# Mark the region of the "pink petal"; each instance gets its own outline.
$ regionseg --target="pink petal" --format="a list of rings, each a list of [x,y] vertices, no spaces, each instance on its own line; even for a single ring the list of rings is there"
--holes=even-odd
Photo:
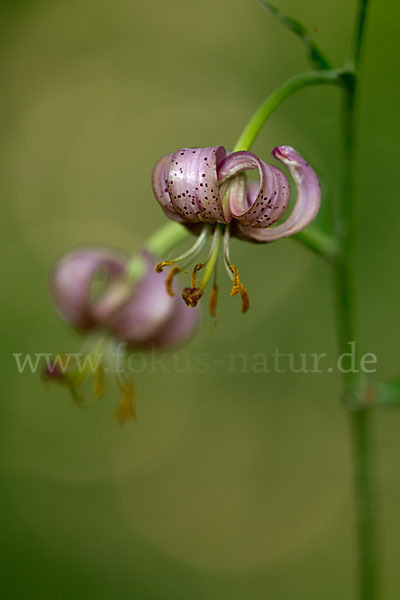
[[[188,307],[178,294],[176,297],[174,313],[154,340],[154,345],[157,347],[174,347],[181,344],[190,338],[194,333],[200,321],[200,307]]]
[[[171,202],[168,187],[168,177],[172,154],[167,154],[158,161],[155,166],[152,173],[152,183],[153,191],[158,201],[162,207],[167,217],[182,224],[185,220],[177,213]]]
[[[205,148],[183,148],[171,155],[162,158],[156,165],[153,172],[153,190],[158,200],[170,218],[186,223],[208,222],[213,223],[226,223],[219,195],[217,179],[217,167],[226,155],[225,149],[221,146]]]
[[[267,242],[294,235],[309,225],[317,215],[320,206],[321,196],[319,181],[314,171],[302,157],[291,146],[281,146],[276,148],[272,151],[272,155],[288,167],[289,171],[293,178],[297,189],[297,200],[292,212],[286,221],[276,227],[268,229],[257,229],[239,224],[238,229],[240,235],[248,239],[260,242]]]
[[[110,283],[123,273],[126,258],[123,254],[113,250],[103,249],[87,249],[83,248],[68,253],[55,264],[50,275],[50,290],[57,307],[62,317],[72,326],[83,330],[88,329],[94,325],[95,319],[92,311],[91,290],[94,277],[101,270],[105,272]]]
[[[218,170],[218,180],[220,184],[246,170],[257,169],[261,180],[259,184],[249,182],[247,186],[248,192],[246,197],[242,194],[232,195],[230,199],[229,204],[233,217],[243,225],[247,225],[253,228],[263,228],[268,227],[279,220],[288,206],[289,190],[289,185],[285,177],[277,168],[267,164],[250,152],[241,151],[231,154],[224,159]]]
[[[148,269],[144,277],[132,288],[132,292],[128,299],[108,318],[107,327],[112,334],[121,340],[126,342],[131,348],[166,347],[173,346],[183,342],[193,334],[199,319],[199,311],[187,308],[173,283],[175,294],[172,298],[166,291],[166,280],[168,272],[156,273],[155,268],[156,262],[147,252],[143,252],[142,256],[147,261]]]
[[[130,296],[114,313],[109,319],[108,328],[115,336],[135,347],[150,344],[159,336],[170,320],[174,312],[176,297],[172,297],[167,293],[165,282],[168,272],[156,273],[155,269],[156,261],[145,255],[149,268],[144,276],[133,288]]]
[[[55,264],[50,277],[50,289],[61,316],[71,325],[83,331],[87,331],[94,328],[102,328],[134,348],[147,348],[152,345],[156,346],[169,346],[184,342],[193,332],[199,319],[199,311],[187,308],[177,291],[173,297],[168,294],[166,288],[167,271],[161,274],[155,272],[156,261],[147,253],[142,253],[148,267],[144,277],[130,288],[126,288],[123,279],[127,257],[123,254],[111,249],[84,248],[68,253]],[[95,300],[91,298],[92,284],[100,269],[107,275],[106,287],[101,297]],[[123,297],[113,293],[123,285]]]

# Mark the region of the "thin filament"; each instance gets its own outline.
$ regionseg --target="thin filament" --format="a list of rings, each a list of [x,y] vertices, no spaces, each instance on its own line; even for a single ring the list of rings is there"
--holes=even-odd
[[[229,244],[230,242],[230,227],[228,224],[225,229],[224,236],[224,263],[226,271],[232,282],[234,278],[230,268],[231,263],[230,256]]]
[[[209,224],[206,224],[202,229],[200,234],[195,242],[189,249],[179,256],[173,259],[167,261],[163,261],[156,266],[156,271],[161,272],[165,267],[170,266],[178,262],[181,262],[186,260],[185,264],[180,267],[183,269],[194,260],[195,257],[200,253],[209,237],[211,232],[211,228]]]

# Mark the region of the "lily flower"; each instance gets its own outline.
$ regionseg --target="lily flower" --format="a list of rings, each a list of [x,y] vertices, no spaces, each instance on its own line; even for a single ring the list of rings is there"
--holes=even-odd
[[[128,350],[147,350],[173,347],[187,340],[195,330],[199,315],[197,311],[191,311],[173,294],[172,283],[165,274],[161,280],[154,270],[156,262],[147,252],[141,252],[134,264],[124,253],[105,248],[81,248],[64,255],[54,266],[50,275],[50,290],[59,314],[67,324],[86,336],[85,360],[78,355],[58,355],[56,361],[45,370],[44,380],[59,382],[67,386],[77,401],[81,402],[78,387],[91,376],[95,377],[94,392],[97,397],[103,396],[105,389],[105,373],[112,371],[121,392],[121,402],[116,412],[118,420],[122,422],[135,416],[134,388],[126,369],[121,369],[122,356],[118,356],[118,369],[111,363],[115,353],[116,344],[126,346]],[[131,263],[136,265],[135,277],[131,276],[129,270]],[[170,293],[165,292],[167,285]]]
[[[300,155],[290,146],[280,146],[272,149],[272,156],[286,166],[297,188],[296,202],[288,218],[282,223],[278,224],[289,206],[290,188],[287,178],[280,169],[261,160],[255,154],[245,151],[229,153],[221,146],[204,148],[183,148],[174,153],[163,156],[154,167],[152,178],[153,191],[167,217],[184,225],[199,237],[188,251],[174,259],[161,262],[156,267],[158,273],[171,266],[170,279],[198,256],[209,238],[212,240],[206,261],[195,264],[190,287],[183,288],[182,297],[189,308],[197,305],[214,270],[222,237],[224,249],[224,264],[232,282],[231,297],[240,294],[242,298],[242,313],[249,308],[249,299],[246,289],[242,283],[237,269],[230,261],[229,243],[231,235],[253,242],[266,243],[294,235],[309,225],[317,215],[320,205],[321,197],[319,181],[314,171]],[[216,311],[217,286],[215,277],[210,299],[210,311],[213,316]],[[259,182],[248,181],[245,172],[249,170],[258,170]],[[203,274],[198,282],[198,273],[204,269]]]

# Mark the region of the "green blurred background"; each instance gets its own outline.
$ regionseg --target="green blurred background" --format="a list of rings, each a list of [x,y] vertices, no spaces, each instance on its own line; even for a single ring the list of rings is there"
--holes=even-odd
[[[238,299],[229,300],[227,283],[222,285],[219,322],[213,333],[207,316],[199,335],[177,354],[183,372],[137,374],[139,421],[120,429],[112,418],[113,394],[82,412],[74,407],[64,389],[45,389],[37,375],[18,373],[12,353],[78,351],[80,339],[58,320],[47,292],[46,275],[55,257],[77,243],[101,243],[137,250],[142,240],[165,220],[149,188],[152,165],[163,154],[183,146],[232,145],[249,116],[266,94],[288,77],[307,69],[301,43],[253,1],[121,0],[2,0],[0,7],[1,228],[2,314],[0,452],[1,590],[5,598],[37,599],[108,598],[220,600],[351,599],[355,592],[351,466],[347,418],[338,400],[340,385],[337,374],[232,373],[216,362],[232,351],[251,357],[260,352],[326,352],[333,361],[336,352],[330,274],[321,262],[292,240],[262,248],[234,241],[232,252],[252,297],[250,313],[240,316]],[[398,75],[400,5],[394,0],[372,0],[363,72],[360,125],[357,264],[356,279],[363,350],[377,354],[379,377],[399,373],[399,205],[397,193],[400,85]],[[339,173],[338,92],[314,87],[300,93],[283,105],[265,128],[254,149],[265,158],[274,145],[287,143],[299,148],[323,175],[334,203]],[[385,599],[398,599],[400,414],[388,412],[376,416],[377,469]],[[355,1],[275,0],[279,7],[309,26],[337,64],[343,63]],[[185,371],[185,360],[208,352],[211,368],[207,374]]]

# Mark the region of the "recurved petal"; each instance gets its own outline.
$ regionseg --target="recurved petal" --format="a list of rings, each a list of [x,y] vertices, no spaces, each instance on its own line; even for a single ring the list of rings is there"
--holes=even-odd
[[[153,191],[159,203],[168,217],[172,220],[183,223],[184,219],[177,213],[171,202],[168,187],[168,177],[172,154],[167,154],[158,161],[155,166],[152,173],[152,185]]]
[[[63,256],[54,266],[50,274],[50,290],[60,315],[71,325],[82,330],[90,329],[96,322],[92,311],[93,303],[91,299],[92,286],[95,275],[100,272],[104,273],[110,283],[123,273],[126,256],[114,250],[97,248],[91,249],[82,248],[73,251]]]
[[[216,222],[225,223],[225,220],[218,190],[217,173],[217,167],[226,155],[225,149],[221,146],[203,148],[184,148],[177,151],[171,158],[168,175],[168,190],[171,203],[175,211],[185,223],[206,222],[214,223]]]
[[[230,223],[233,217],[231,207],[236,207],[236,210],[247,210],[250,205],[250,198],[248,194],[248,186],[247,179],[245,174],[239,174],[221,184],[219,189],[221,201],[226,223]]]
[[[176,298],[169,295],[166,290],[166,282],[167,272],[156,273],[155,268],[156,262],[147,254],[143,254],[148,264],[148,269],[143,279],[134,286],[129,297],[114,313],[109,319],[108,328],[115,336],[134,347],[142,347],[154,343],[168,323],[174,313]]]
[[[302,157],[291,146],[281,146],[276,148],[272,151],[272,155],[286,165],[294,180],[297,190],[297,196],[296,203],[291,214],[285,222],[271,229],[257,229],[239,224],[238,229],[240,235],[254,241],[263,242],[267,242],[294,235],[309,225],[317,215],[320,206],[321,196],[319,181],[314,171]]]
[[[257,169],[259,174],[259,184],[249,182],[247,188],[248,192],[246,195],[240,194],[232,195],[229,201],[230,209],[233,217],[241,224],[250,226],[254,228],[263,228],[268,227],[279,220],[287,208],[290,189],[285,176],[280,170],[262,161],[251,152],[241,151],[228,155],[218,168],[218,180],[221,185],[230,178],[231,182],[235,176],[247,170]]]
[[[188,307],[179,295],[175,295],[175,308],[171,317],[162,329],[154,341],[154,346],[161,348],[173,347],[182,344],[190,338],[195,332],[200,320],[200,307]]]

